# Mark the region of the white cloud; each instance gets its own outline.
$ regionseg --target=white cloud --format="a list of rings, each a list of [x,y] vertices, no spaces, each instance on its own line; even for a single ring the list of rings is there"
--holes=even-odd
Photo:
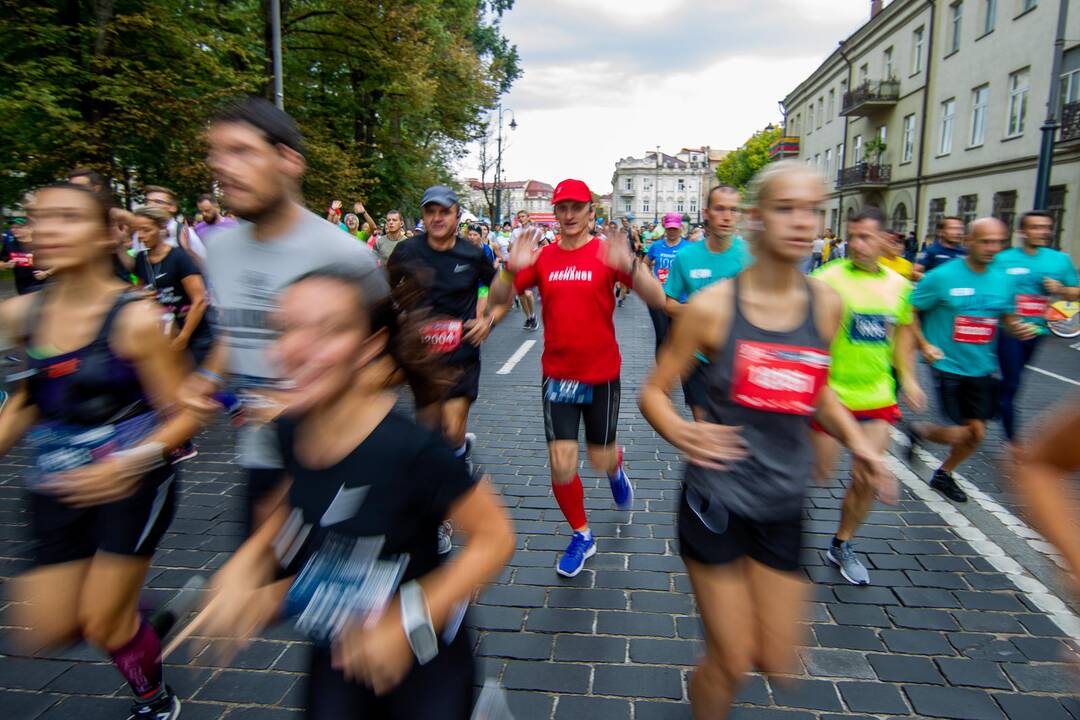
[[[608,193],[615,162],[628,155],[639,156],[658,145],[669,153],[688,146],[708,145],[721,149],[734,149],[756,130],[781,119],[777,102],[803,79],[836,47],[836,43],[866,19],[870,5],[852,0],[742,0],[520,0],[504,20],[504,31],[519,48],[524,73],[504,99],[504,106],[513,108],[518,127],[513,133],[504,128],[504,178],[511,179],[537,178],[553,184],[566,177],[583,178],[595,192]],[[462,176],[478,176],[474,156],[462,164]]]

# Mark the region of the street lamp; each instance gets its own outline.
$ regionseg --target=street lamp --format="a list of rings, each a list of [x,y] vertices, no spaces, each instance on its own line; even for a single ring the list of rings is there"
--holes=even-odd
[[[659,201],[659,180],[660,158],[660,145],[656,146],[655,160],[656,164],[654,188],[654,224],[659,221],[658,209]]]
[[[496,168],[495,177],[495,202],[494,223],[501,223],[502,216],[501,211],[502,204],[501,191],[502,130],[504,113],[508,113],[512,116],[509,126],[512,131],[516,129],[517,125],[513,110],[509,108],[504,109],[501,104],[498,107],[498,123],[497,146]]]

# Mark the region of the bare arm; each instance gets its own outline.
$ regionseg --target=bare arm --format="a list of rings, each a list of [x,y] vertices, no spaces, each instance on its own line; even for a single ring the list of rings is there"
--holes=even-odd
[[[191,336],[201,323],[208,307],[205,286],[202,276],[197,274],[193,274],[181,279],[185,291],[191,300],[191,304],[183,328],[176,339],[180,348],[186,348]]]
[[[669,296],[665,296],[664,310],[672,318],[678,317],[684,311],[684,304]]]

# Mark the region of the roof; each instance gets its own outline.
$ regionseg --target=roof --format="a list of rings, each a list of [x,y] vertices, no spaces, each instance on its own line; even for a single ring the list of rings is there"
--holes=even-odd
[[[473,190],[483,190],[492,189],[496,186],[494,182],[483,183],[476,179],[470,177],[466,182]],[[529,181],[504,181],[499,184],[502,189],[524,189]]]
[[[553,194],[554,188],[550,185],[541,181],[529,180],[525,188],[525,192],[526,196],[539,197],[549,197]]]

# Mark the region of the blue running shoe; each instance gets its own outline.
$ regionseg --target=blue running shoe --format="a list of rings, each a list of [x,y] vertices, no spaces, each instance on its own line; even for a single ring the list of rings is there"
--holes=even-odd
[[[566,550],[559,560],[557,567],[557,573],[564,577],[576,577],[584,567],[585,560],[596,554],[596,543],[591,534],[587,537],[583,533],[575,532]]]
[[[610,486],[613,498],[619,510],[627,510],[631,508],[634,496],[633,487],[624,469],[623,460],[623,449],[619,448],[619,462],[615,474],[608,476]]]

